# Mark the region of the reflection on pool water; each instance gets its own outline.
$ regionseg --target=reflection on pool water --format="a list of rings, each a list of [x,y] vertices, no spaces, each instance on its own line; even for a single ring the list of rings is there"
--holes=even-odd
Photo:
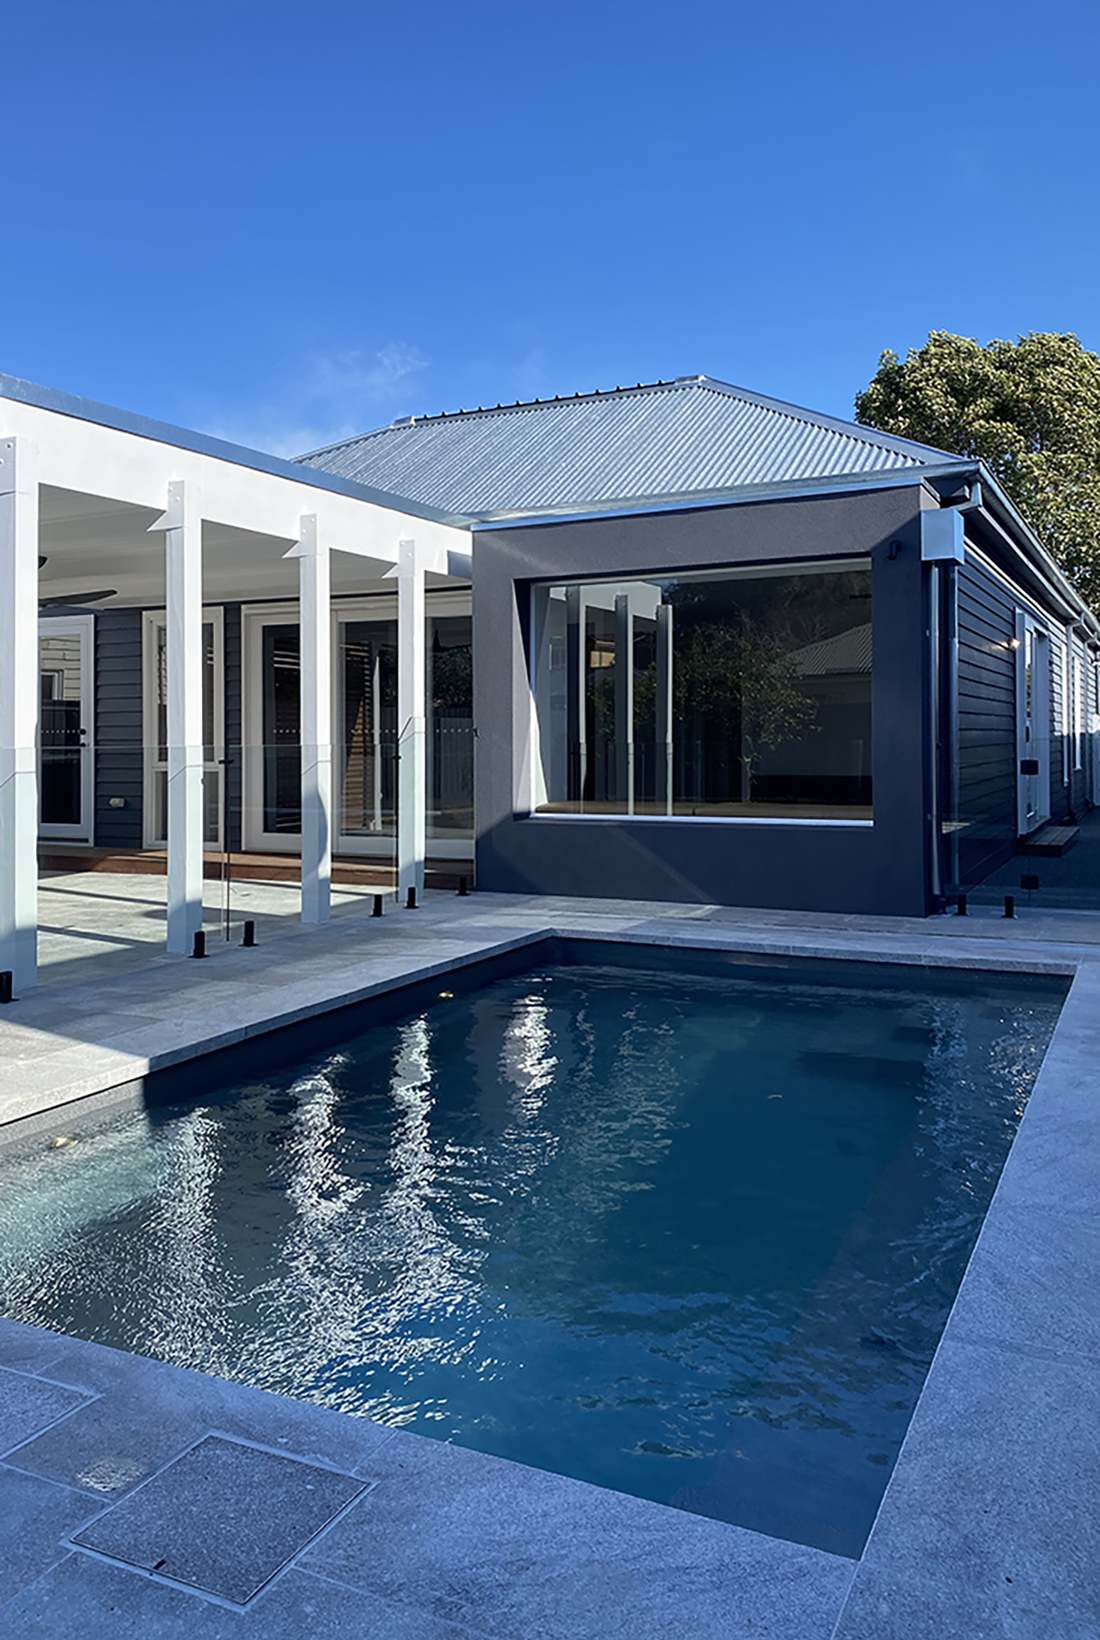
[[[859,1554],[1058,1012],[1058,997],[1031,982],[999,982],[994,995],[551,966],[501,981],[359,1035],[261,1082],[99,1123],[63,1147],[39,1137],[0,1155],[0,1290],[7,1315],[356,1413],[840,1553]]]

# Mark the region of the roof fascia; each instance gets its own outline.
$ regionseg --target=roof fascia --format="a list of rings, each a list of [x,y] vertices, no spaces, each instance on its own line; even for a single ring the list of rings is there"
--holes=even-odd
[[[148,440],[369,503],[437,523],[467,528],[470,521],[465,515],[455,515],[303,465],[193,431],[167,424],[0,373],[0,397]]]
[[[503,513],[476,518],[469,527],[473,532],[546,526],[558,523],[592,521],[612,517],[625,517],[741,505],[781,499],[797,499],[896,488],[919,487],[927,475],[950,477],[974,472],[974,464],[947,463],[934,467],[901,469],[817,479],[742,486],[735,489],[692,492],[670,497],[654,497],[612,501],[604,505],[590,503],[535,514]]]
[[[1084,601],[994,476],[981,461],[973,465],[981,484],[982,504],[977,510],[992,528],[997,537],[1019,558],[1027,564],[1048,593],[1052,595],[1071,612],[1071,617],[1087,627],[1094,636],[1100,637],[1100,620]],[[995,504],[993,508],[987,505],[987,496],[991,496]]]

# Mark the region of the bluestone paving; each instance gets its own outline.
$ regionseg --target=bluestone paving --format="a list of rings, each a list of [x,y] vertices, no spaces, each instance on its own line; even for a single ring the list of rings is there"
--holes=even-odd
[[[444,1465],[429,1440],[399,1433],[376,1455],[378,1487],[306,1552],[302,1565],[399,1603],[409,1604],[505,1640],[629,1640],[639,1637],[768,1635],[783,1640],[826,1640],[852,1573],[851,1561],[467,1450],[450,1448]]]
[[[209,1435],[72,1537],[75,1544],[243,1606],[367,1487],[363,1480],[218,1435]]]
[[[0,1463],[0,1519],[4,1527],[0,1535],[0,1606],[69,1553],[64,1546],[66,1535],[79,1528],[99,1506],[79,1492],[19,1472]]]
[[[28,1587],[0,1611],[5,1640],[424,1640],[481,1640],[478,1636],[406,1607],[396,1607],[371,1595],[293,1570],[277,1580],[245,1612],[218,1605],[175,1587],[75,1553]]]
[[[858,1562],[447,1446],[262,1391],[0,1321],[0,1364],[42,1381],[41,1411],[58,1389],[77,1399],[10,1453],[5,1464],[28,1502],[25,1562],[11,1561],[24,1585],[0,1610],[4,1636],[374,1636],[395,1640],[513,1639],[738,1640],[767,1635],[802,1640],[1078,1640],[1100,1634],[1100,1544],[1097,1539],[1100,1245],[1100,919],[1063,916],[938,918],[926,922],[519,896],[428,896],[424,910],[371,920],[347,903],[328,928],[295,928],[288,885],[249,885],[257,905],[276,904],[265,945],[252,952],[219,946],[204,964],[155,953],[154,901],[139,904],[146,958],[140,968],[95,958],[96,990],[61,981],[82,968],[55,934],[53,985],[18,1001],[0,1020],[0,1056],[20,1069],[0,1087],[0,1124],[31,1113],[64,1133],[83,1096],[137,1098],[147,1071],[409,981],[554,935],[734,951],[768,960],[796,956],[1076,976],[866,1548]],[[375,1486],[318,1533],[242,1610],[69,1546],[73,1510],[102,1522],[211,1433],[299,1457]],[[126,885],[111,902],[129,915],[141,897]],[[113,885],[98,881],[101,919]]]
[[[1093,1640],[1100,1631],[1100,1391],[1100,1378],[1095,1361],[1051,1358],[1029,1351],[943,1339],[835,1635],[838,1640],[942,1640],[945,1635],[976,1640]]]
[[[0,1366],[0,1456],[8,1453],[84,1406],[90,1400],[86,1392]]]

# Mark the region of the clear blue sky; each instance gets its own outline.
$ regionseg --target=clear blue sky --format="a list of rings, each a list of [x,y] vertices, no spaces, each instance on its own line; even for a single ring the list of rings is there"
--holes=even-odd
[[[1030,330],[1070,330],[1100,348],[1097,74],[1100,10],[1095,0],[958,0],[907,7],[878,0],[415,0],[406,4],[346,0],[27,0],[5,7],[0,264],[0,370],[289,454],[395,417],[702,372],[846,416],[885,346],[902,353],[938,327],[986,339]]]

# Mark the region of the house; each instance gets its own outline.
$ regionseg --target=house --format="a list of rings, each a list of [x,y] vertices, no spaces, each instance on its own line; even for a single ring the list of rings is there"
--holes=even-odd
[[[923,916],[1003,863],[1022,837],[1097,801],[1098,623],[981,464],[697,376],[627,389],[401,421],[291,463],[0,376],[0,968],[34,980],[36,848],[167,857],[169,950],[187,951],[200,924],[204,851],[301,859],[303,917],[325,920],[333,856],[393,864],[402,896],[422,889],[425,855],[470,862],[483,889]]]

